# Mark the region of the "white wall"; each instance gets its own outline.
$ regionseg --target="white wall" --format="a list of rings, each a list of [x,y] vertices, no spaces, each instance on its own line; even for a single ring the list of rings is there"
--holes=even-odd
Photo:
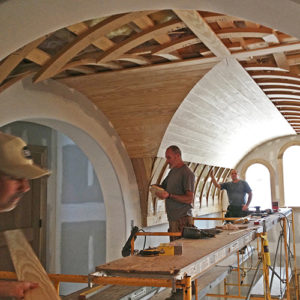
[[[30,120],[54,128],[68,136],[82,149],[93,165],[101,186],[106,209],[107,223],[106,235],[107,239],[107,261],[120,257],[120,251],[130,232],[130,225],[132,220],[139,227],[141,220],[138,190],[131,162],[118,136],[101,112],[80,94],[70,90],[62,85],[50,80],[34,86],[29,78],[14,85],[0,94],[0,125],[4,125],[17,120]]]

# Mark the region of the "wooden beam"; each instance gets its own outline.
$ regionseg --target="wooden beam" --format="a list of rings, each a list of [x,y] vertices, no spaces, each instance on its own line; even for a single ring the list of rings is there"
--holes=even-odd
[[[43,65],[52,57],[49,54],[44,51],[39,49],[40,48],[35,48],[26,56],[26,60],[27,59],[39,65]]]
[[[161,24],[153,28],[150,28],[146,30],[136,34],[120,43],[116,45],[99,56],[98,62],[106,62],[110,61],[115,60],[133,48],[149,40],[153,39],[157,35],[158,35],[179,29],[185,27],[184,23],[177,20],[171,20],[171,21]]]
[[[260,49],[244,51],[240,51],[232,53],[232,57],[239,59],[244,59],[257,56],[269,55],[270,54],[285,52],[289,51],[300,50],[300,42],[295,42],[297,43],[292,43],[284,45],[280,45],[272,46]]]
[[[287,61],[289,65],[299,65],[300,63],[300,54],[295,54],[293,55],[287,55]]]
[[[145,12],[137,12],[114,16],[108,18],[96,25],[92,27],[81,35],[76,38],[72,43],[68,44],[65,48],[50,59],[33,78],[33,82],[38,82],[44,80],[53,76],[58,73],[63,66],[68,62],[77,54],[82,50],[89,46],[93,42],[104,36],[112,31],[117,29],[123,25],[128,23],[135,19],[140,17],[149,13],[149,11]]]
[[[289,70],[290,68],[286,55],[282,52],[278,52],[280,53],[274,53],[273,55],[276,62],[277,66],[283,69]]]
[[[92,42],[92,45],[104,51],[114,46],[115,44],[115,43],[105,36],[103,36],[96,40],[97,41]],[[82,23],[75,24],[67,27],[68,30],[77,35],[80,35],[89,30],[89,26],[86,24],[82,22]]]
[[[39,287],[28,291],[26,294],[25,299],[38,300],[51,300],[60,299],[55,289],[46,272],[39,261],[25,237],[21,230],[13,230],[4,232],[4,233],[8,246],[18,279],[18,280],[23,281],[28,281],[35,282],[39,283]]]
[[[198,37],[192,36],[187,36],[189,37],[180,38],[169,43],[156,48],[152,53],[153,55],[157,55],[169,53],[173,52],[188,46],[196,44],[201,42]]]
[[[209,49],[218,57],[230,56],[230,52],[207,23],[204,18],[200,15],[198,11],[192,10],[174,10],[174,12],[187,26],[206,46]]]
[[[251,28],[227,28],[225,29],[221,29],[216,31],[215,33],[218,37],[222,39],[229,38],[229,39],[234,38],[261,38],[266,36],[272,34],[272,30],[267,28],[255,28],[257,29]]]
[[[46,39],[46,36],[43,37],[38,39],[30,43],[16,51],[3,60],[0,65],[0,85],[16,66],[34,49],[42,42]]]
[[[145,58],[142,56],[135,55],[129,54],[125,54],[120,57],[116,59],[118,60],[125,61],[129,61],[139,65],[147,65],[151,64],[151,61],[149,59]]]
[[[134,20],[133,23],[134,23],[140,28],[143,30],[156,26],[149,16],[144,16],[142,17]],[[167,33],[159,35],[158,35],[153,38],[160,44],[163,44],[167,43],[171,41],[171,39]]]

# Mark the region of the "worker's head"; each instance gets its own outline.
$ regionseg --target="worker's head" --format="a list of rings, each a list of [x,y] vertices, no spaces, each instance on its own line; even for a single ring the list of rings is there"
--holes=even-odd
[[[171,169],[179,166],[182,164],[181,151],[178,146],[173,145],[168,147],[165,154],[166,160],[168,164]]]
[[[0,133],[0,212],[4,212],[9,211],[15,208],[24,194],[30,190],[29,180],[41,177],[50,174],[50,172],[34,164],[29,150],[25,142],[20,138],[2,133]]]
[[[231,172],[231,175],[230,173],[232,181],[235,182],[239,180],[239,178],[237,170],[233,169]]]

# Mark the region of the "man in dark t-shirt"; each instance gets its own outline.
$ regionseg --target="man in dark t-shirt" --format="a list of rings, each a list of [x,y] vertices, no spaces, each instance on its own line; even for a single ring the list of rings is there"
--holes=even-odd
[[[193,226],[192,211],[192,206],[194,195],[194,184],[195,178],[194,174],[182,160],[181,151],[178,147],[173,145],[167,148],[165,156],[170,169],[168,174],[161,185],[161,187],[165,190],[156,192],[156,196],[166,200],[166,210],[169,223],[169,232],[181,232],[185,226]]]
[[[217,182],[214,176],[213,171],[209,172],[212,179],[213,184],[218,188],[222,190],[225,189],[227,192],[229,203],[225,217],[243,217],[247,215],[248,208],[252,199],[252,191],[250,187],[246,181],[239,179],[237,170],[232,170],[231,173],[232,182],[228,182],[220,184]],[[248,198],[245,196],[248,195]]]

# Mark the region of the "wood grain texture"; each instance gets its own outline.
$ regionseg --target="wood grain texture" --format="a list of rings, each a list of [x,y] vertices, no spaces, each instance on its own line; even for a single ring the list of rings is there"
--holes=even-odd
[[[132,274],[136,275],[141,274],[154,275],[156,278],[160,275],[176,275],[183,269],[201,259],[208,256],[214,252],[244,236],[246,232],[240,232],[233,235],[229,235],[224,231],[213,238],[207,239],[181,239],[176,241],[175,243],[181,243],[183,252],[181,256],[157,256],[153,257],[131,256],[119,259],[100,266],[95,267],[97,271],[103,271],[110,275],[115,274],[125,274],[125,276]],[[227,253],[226,256],[227,256],[232,253]]]
[[[59,300],[60,298],[57,294],[55,289],[48,276],[46,272],[40,263],[26,239],[22,231],[18,230],[13,230],[4,232],[5,237],[9,248],[14,265],[18,278],[18,280],[35,282],[39,283],[39,287],[35,289],[28,291],[25,296],[25,300],[55,300],[55,299]]]
[[[109,72],[101,74],[74,77],[60,80],[63,83],[87,96],[105,115],[112,123],[125,145],[130,157],[132,158],[151,157],[156,157],[161,140],[172,117],[178,107],[190,90],[203,76],[208,70],[195,65],[186,67],[156,68],[147,69],[147,72],[142,68],[129,71]]]
[[[206,22],[204,18],[196,11],[192,10],[173,10],[176,14],[190,29],[215,55],[220,57],[229,56],[231,52],[227,48],[222,42],[216,35],[215,33]]]

